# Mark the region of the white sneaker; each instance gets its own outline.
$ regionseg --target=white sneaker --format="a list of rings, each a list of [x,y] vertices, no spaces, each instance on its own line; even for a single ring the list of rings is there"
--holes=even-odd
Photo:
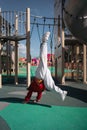
[[[46,32],[43,36],[42,38],[42,42],[47,42],[49,38],[50,34],[50,32]]]
[[[61,94],[62,97],[63,102],[64,101],[67,94],[67,91],[63,91],[62,96]]]

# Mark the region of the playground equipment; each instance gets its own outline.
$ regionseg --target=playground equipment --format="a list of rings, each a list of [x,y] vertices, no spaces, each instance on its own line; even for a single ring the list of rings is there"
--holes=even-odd
[[[41,43],[41,39],[43,34],[47,31],[49,31],[51,33],[50,35],[49,44],[48,42],[48,47],[50,51],[51,55],[53,52],[53,44],[54,40],[53,42],[54,34],[54,27],[59,25],[54,23],[56,22],[55,21],[59,20],[55,18],[44,17],[42,16],[37,16],[31,15],[31,22],[32,20],[31,25],[32,25],[31,27],[31,31],[30,35],[31,33],[30,37],[32,37],[34,31],[35,32],[36,32],[37,35],[40,43]]]
[[[54,29],[55,43],[55,65],[56,71],[55,69],[56,75],[56,79],[57,77],[59,81],[64,84],[65,82],[66,76],[64,71],[65,65],[65,51],[66,46],[71,46],[71,52],[69,55],[71,58],[71,60],[69,60],[69,64],[67,65],[71,64],[71,68],[73,65],[76,65],[76,70],[75,68],[76,74],[75,74],[72,67],[72,72],[72,77],[76,77],[76,80],[79,80],[80,76],[80,71],[81,73],[81,77],[83,82],[87,83],[87,63],[87,49],[86,45],[87,39],[86,32],[87,34],[87,23],[86,25],[87,17],[87,1],[85,0],[82,1],[78,0],[75,1],[71,0],[65,0],[59,1],[61,0],[55,0],[54,7],[54,13],[56,18],[58,18],[58,27]],[[69,30],[69,34],[67,34],[65,33],[65,29],[67,28],[68,31],[66,31],[67,33]],[[73,76],[74,74],[77,76]],[[82,66],[82,69],[79,68],[81,68]],[[70,67],[69,65],[68,67]],[[80,66],[81,64],[81,67]]]
[[[0,82],[0,86],[2,86],[2,71],[6,71],[7,73],[7,75],[11,75],[11,71],[14,71],[15,75],[15,84],[18,84],[18,44],[19,44],[21,40],[26,40],[26,51],[27,67],[27,71],[26,69],[27,75],[27,86],[29,86],[30,82],[30,64],[31,60],[30,51],[30,41],[32,37],[33,33],[33,32],[37,31],[37,35],[39,39],[40,44],[41,43],[41,39],[44,32],[49,31],[51,32],[50,39],[50,50],[52,55],[53,47],[53,38],[54,26],[59,26],[54,22],[58,20],[54,18],[50,18],[39,16],[30,15],[30,9],[28,8],[27,7],[26,12],[12,11],[0,11],[0,43],[1,47],[0,56],[0,66],[2,65],[2,67],[0,67]],[[2,62],[2,56],[4,60],[3,61],[5,62]],[[30,17],[32,22],[30,24]],[[31,32],[30,30],[30,26],[31,24]],[[3,56],[4,54],[4,58]]]
[[[63,14],[64,21],[66,25],[72,34],[77,38],[82,41],[82,42],[87,44],[87,35],[86,37],[87,31],[87,1],[85,0],[81,0],[83,1],[79,0],[74,1],[72,0],[63,0],[63,12],[64,16]]]
[[[10,11],[6,11],[2,12],[0,9],[0,66],[2,65],[1,57],[2,55],[2,51],[3,53],[2,49],[6,42],[6,54],[5,54],[7,57],[7,62],[6,66],[7,70],[7,73],[9,73],[9,69],[11,68],[11,66],[9,67],[8,62],[9,58],[8,60],[9,55],[11,58],[11,56],[14,58],[12,58],[14,65],[13,69],[15,73],[15,84],[18,84],[18,44],[20,40],[24,40],[25,38],[26,42],[26,49],[27,47],[26,51],[27,65],[27,86],[29,86],[30,82],[30,10],[31,9],[27,8],[25,14],[24,12]],[[2,87],[2,68],[0,67],[0,87]],[[12,49],[13,47],[13,51]]]
[[[63,17],[65,24],[72,34],[82,43],[79,44],[83,44],[83,59],[82,57],[83,61],[83,82],[87,83],[87,46],[86,48],[87,42],[87,34],[86,36],[87,32],[87,1],[85,0],[81,0],[83,1],[79,0],[74,1],[72,0],[63,0]]]

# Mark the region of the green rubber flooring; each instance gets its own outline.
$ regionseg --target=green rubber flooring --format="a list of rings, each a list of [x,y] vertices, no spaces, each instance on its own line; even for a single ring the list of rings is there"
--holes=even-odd
[[[66,82],[66,85],[62,85],[56,84],[63,89],[68,91],[68,93],[65,100],[63,102],[60,95],[56,93],[48,91],[44,91],[43,94],[42,98],[39,104],[33,104],[32,102],[28,104],[22,104],[22,103],[27,92],[26,88],[26,84],[20,84],[16,86],[12,84],[10,85],[3,85],[1,89],[0,90],[0,130],[87,130],[87,84],[74,82]],[[37,94],[33,94],[32,99],[35,99],[36,95]]]
[[[87,130],[87,108],[74,107],[58,106],[43,106],[39,104],[26,104],[12,103],[6,107],[2,110],[0,112],[0,116],[5,119],[5,120],[8,124],[11,129],[12,130],[45,130]]]

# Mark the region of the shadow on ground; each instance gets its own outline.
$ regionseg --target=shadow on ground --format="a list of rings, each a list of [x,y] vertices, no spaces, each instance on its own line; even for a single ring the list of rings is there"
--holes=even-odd
[[[13,103],[19,103],[23,104],[24,99],[12,97],[7,97],[5,98],[0,98],[0,101],[4,102]],[[43,104],[39,103],[35,103],[34,100],[30,100],[30,102],[26,104],[30,104],[42,106],[51,108],[51,105]]]
[[[63,90],[69,91],[68,92],[67,96],[75,98],[80,100],[86,103],[87,103],[87,90],[83,90],[83,89],[76,88],[69,86],[61,85],[57,85]]]

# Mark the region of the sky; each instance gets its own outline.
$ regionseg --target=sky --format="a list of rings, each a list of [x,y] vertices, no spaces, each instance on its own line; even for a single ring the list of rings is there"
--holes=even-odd
[[[0,7],[2,11],[22,11],[22,12],[24,11],[25,13],[26,9],[26,8],[30,8],[30,15],[41,16],[50,18],[51,16],[53,19],[54,15],[54,0],[1,0],[0,3]],[[30,48],[31,56],[32,57],[38,57],[39,55],[39,50],[40,42],[37,29],[36,28],[35,26],[32,33],[31,42]],[[19,56],[22,57],[26,57],[26,41],[21,41],[19,45]],[[40,37],[42,37],[43,33],[42,29],[43,27],[41,26],[39,27],[40,31]],[[45,27],[44,32],[47,31],[49,31],[49,28],[47,27]],[[50,46],[49,44],[48,47],[48,53],[50,53]],[[51,22],[49,21],[45,21],[49,23]],[[32,22],[33,22],[33,21],[29,21]],[[32,24],[31,27],[32,29]],[[32,18],[30,19],[32,20]],[[41,22],[40,20],[39,22]],[[50,44],[50,42],[48,43]]]

